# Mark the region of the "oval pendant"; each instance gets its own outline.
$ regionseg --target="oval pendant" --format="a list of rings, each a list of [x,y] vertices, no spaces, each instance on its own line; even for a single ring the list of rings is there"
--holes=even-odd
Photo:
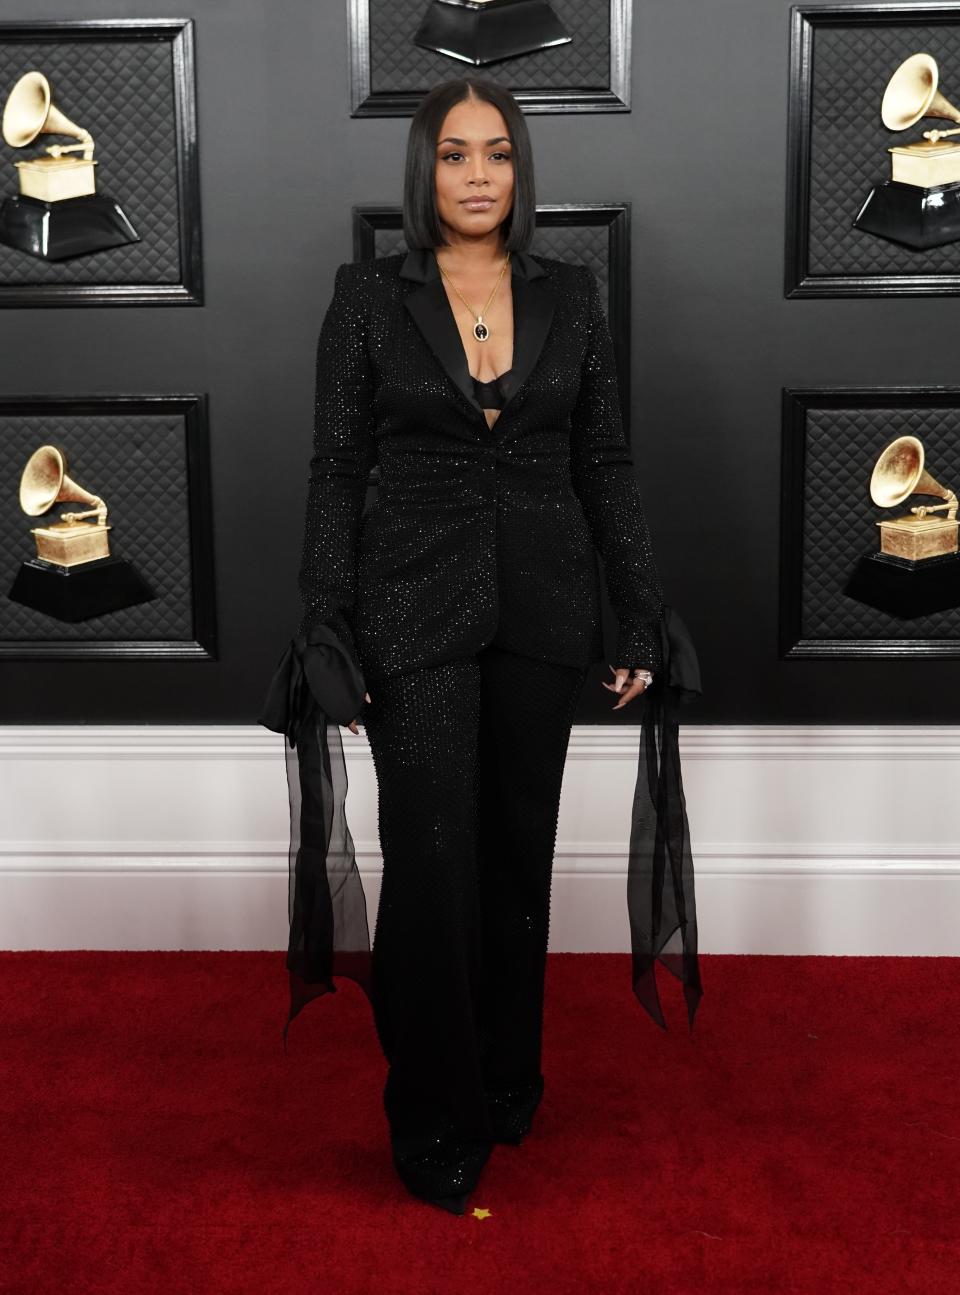
[[[474,336],[479,341],[486,341],[489,335],[489,331],[487,327],[482,321],[482,317],[478,317],[473,329]]]

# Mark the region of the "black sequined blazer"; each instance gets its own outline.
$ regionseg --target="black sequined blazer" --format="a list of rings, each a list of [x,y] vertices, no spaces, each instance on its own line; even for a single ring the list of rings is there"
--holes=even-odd
[[[619,627],[612,666],[660,668],[662,595],[620,408],[613,347],[595,276],[588,268],[520,251],[511,255],[515,350],[502,411],[491,430],[475,396],[468,361],[432,249],[339,265],[317,348],[314,449],[310,464],[303,556],[299,579],[303,610],[300,632],[326,622],[355,649],[366,681],[471,653],[491,641],[528,656],[580,667],[602,657],[598,552]],[[378,465],[378,501],[364,512],[368,475]]]

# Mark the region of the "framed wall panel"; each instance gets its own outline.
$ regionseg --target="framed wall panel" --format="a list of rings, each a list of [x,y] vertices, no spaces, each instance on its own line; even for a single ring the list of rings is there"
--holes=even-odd
[[[588,266],[597,276],[615,348],[624,425],[630,427],[630,204],[538,205],[536,217],[537,229],[530,249],[532,253]],[[396,254],[407,249],[402,232],[402,210],[397,206],[357,205],[352,208],[354,257],[358,260]]]
[[[955,123],[938,117],[925,117],[903,131],[891,131],[881,122],[880,107],[886,85],[899,64],[914,52],[928,52],[937,60],[943,94],[960,105],[960,3],[894,4],[793,5],[791,28],[785,268],[785,296],[795,297],[957,294],[960,290],[960,241],[919,250],[856,228],[853,223],[874,186],[890,178],[890,146],[920,140],[926,128],[951,129]]]
[[[944,502],[939,498],[917,495],[892,508],[880,508],[870,499],[869,484],[875,462],[884,446],[896,437],[909,434],[923,441],[927,468],[938,482],[960,493],[960,387],[833,388],[829,389],[783,389],[782,458],[780,656],[790,657],[960,656],[960,606],[912,619],[893,616],[846,595],[843,590],[862,556],[878,551],[878,520],[906,515],[911,505]]]
[[[416,45],[412,40],[427,10],[429,0],[348,0],[351,71],[351,116],[411,116],[424,94],[437,84],[454,77],[473,75],[486,77],[506,86],[527,113],[630,111],[631,0],[551,0],[552,9],[572,38],[570,42],[479,66]]]
[[[203,302],[192,19],[110,20],[0,22],[0,107],[24,73],[38,70],[48,79],[54,106],[93,135],[97,193],[116,199],[140,240],[59,260],[48,260],[0,242],[0,306],[199,304]],[[16,161],[39,155],[48,144],[77,143],[69,136],[45,132],[23,147],[11,147],[0,135],[0,199],[19,195]]]
[[[0,557],[0,658],[176,658],[215,659],[217,655],[207,401],[206,395],[0,396],[0,499],[4,500]],[[48,525],[64,511],[89,506],[58,504],[40,517],[27,515],[18,504],[20,476],[31,454],[47,442],[64,447],[69,478],[107,503],[111,552],[131,563],[153,590],[154,599],[70,624],[7,597],[21,564],[36,554],[31,526]]]

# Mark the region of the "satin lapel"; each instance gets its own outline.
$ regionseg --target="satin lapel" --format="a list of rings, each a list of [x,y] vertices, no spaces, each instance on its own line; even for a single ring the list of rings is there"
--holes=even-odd
[[[421,332],[450,379],[477,413],[486,428],[486,420],[481,405],[475,396],[467,358],[457,324],[440,276],[436,274],[409,291],[404,298],[405,304]],[[514,349],[511,378],[504,406],[492,430],[496,431],[517,391],[529,377],[541,354],[555,310],[553,295],[526,275],[521,267],[514,266],[511,279],[514,314]],[[410,261],[420,272],[427,263],[424,255]],[[527,262],[538,275],[543,273],[533,260]]]
[[[427,342],[450,378],[483,420],[482,406],[475,398],[465,353],[456,323],[441,278],[436,278],[420,285],[405,295],[405,304]]]
[[[514,318],[514,345],[512,371],[506,399],[502,410],[494,425],[494,432],[499,427],[517,391],[529,377],[540,357],[556,307],[553,295],[536,282],[515,274],[512,279]]]

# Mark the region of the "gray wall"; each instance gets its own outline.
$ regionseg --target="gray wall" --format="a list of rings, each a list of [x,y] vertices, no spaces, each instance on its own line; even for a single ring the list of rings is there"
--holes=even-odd
[[[689,624],[700,653],[706,695],[684,713],[689,723],[953,722],[960,718],[959,664],[949,660],[779,660],[777,654],[781,386],[955,382],[956,298],[785,300],[782,293],[789,12],[788,0],[636,0],[632,114],[530,115],[540,202],[629,201],[633,204],[633,439],[635,458],[668,596]],[[220,658],[219,662],[8,662],[0,665],[3,715],[8,722],[252,722],[268,679],[299,614],[296,580],[310,447],[314,347],[337,263],[351,258],[350,203],[399,201],[408,119],[349,119],[346,0],[195,0],[191,6],[112,0],[83,7],[85,17],[195,16],[206,305],[200,308],[70,308],[0,311],[1,392],[209,391]],[[2,18],[62,18],[61,0],[3,1]],[[599,668],[586,689],[579,722],[604,722],[610,709]],[[640,707],[627,707],[610,722],[637,722]]]

